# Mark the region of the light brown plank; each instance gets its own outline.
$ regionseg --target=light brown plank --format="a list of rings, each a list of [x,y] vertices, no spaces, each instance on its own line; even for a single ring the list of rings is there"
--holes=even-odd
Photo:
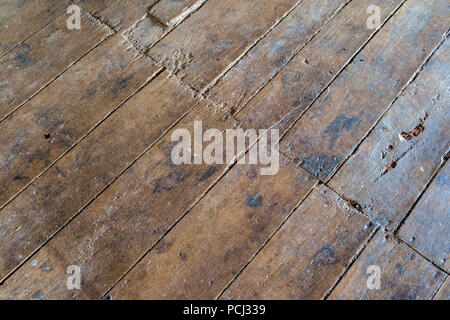
[[[200,90],[206,86],[249,47],[254,43],[297,3],[297,0],[272,0],[248,1],[232,0],[228,1],[216,0],[209,0],[187,20],[154,46],[148,53],[151,57],[163,64],[196,90]]]
[[[329,88],[299,120],[282,141],[280,147],[289,157],[302,165],[308,172],[321,179],[326,180],[353,149],[384,112],[428,56],[441,41],[449,23],[448,19],[450,8],[444,0],[434,0],[426,2],[413,0],[405,3],[393,17],[355,58],[352,63],[338,77]],[[286,123],[282,123],[280,127],[285,129]],[[287,117],[284,122],[289,122],[291,118]],[[409,21],[421,21],[416,24]]]
[[[392,107],[351,157],[337,173],[330,182],[331,187],[346,198],[357,202],[363,210],[390,230],[394,230],[414,203],[434,173],[439,167],[450,145],[448,134],[450,129],[448,107],[450,100],[448,88],[450,82],[449,71],[449,44],[447,40],[440,48],[430,62]],[[418,126],[424,131],[417,131],[418,136],[413,136],[406,140],[401,136],[402,132],[407,132]]]
[[[208,97],[217,104],[222,105],[235,113],[239,110],[287,64],[290,59],[322,28],[326,21],[332,17],[348,0],[328,0],[319,2],[314,0],[304,0],[278,25],[254,47],[227,73],[207,93]]]
[[[0,59],[0,72],[1,76],[0,85],[0,121],[44,86],[50,82],[57,76],[96,45],[112,33],[87,14],[83,14],[81,21],[82,28],[78,30],[69,30],[66,25],[66,15],[61,16],[37,33]]]
[[[392,235],[387,234],[380,230],[367,246],[330,295],[329,299],[394,300],[416,300],[431,299],[434,293],[445,278],[445,274],[412,250],[403,243],[398,241]],[[372,286],[373,282],[369,278],[373,273],[372,269],[367,270],[371,266],[378,266],[380,269],[380,289],[376,289]],[[367,281],[371,284],[372,289],[368,289]]]
[[[110,38],[90,53],[4,121],[0,123],[0,207],[24,187],[90,130],[110,112],[146,82],[158,68],[146,58],[137,56],[134,50],[127,50],[126,44],[121,43],[117,35]]]
[[[203,120],[203,128],[233,128],[232,121],[221,121],[224,112],[214,109],[204,100],[169,133],[136,162],[93,202],[8,279],[0,287],[0,298],[32,298],[36,297],[54,299],[60,298],[99,299],[151,246],[195,201],[220,175],[225,169],[227,165],[174,165],[171,159],[171,152],[176,143],[171,141],[171,132],[177,128],[186,128],[192,133],[194,120]],[[77,265],[81,267],[82,277],[82,290],[71,291],[66,288],[66,268],[70,265]]]
[[[191,109],[199,99],[194,97],[191,91],[181,87],[172,78],[168,78],[167,73],[163,72],[107,119],[87,137],[43,175],[39,178],[0,212],[0,241],[2,245],[0,251],[0,279],[9,273],[37,249],[98,194],[164,132],[173,123]]]
[[[41,1],[29,0],[23,1],[9,0],[1,1],[0,8],[0,57],[13,48],[18,44],[49,23],[59,15],[62,14],[71,3],[69,0],[51,0]],[[26,20],[26,24],[22,23]]]
[[[221,299],[320,299],[329,291],[350,262],[352,258],[368,239],[374,228],[370,221],[350,207],[332,191],[323,185],[319,185],[303,202],[290,218],[224,293]]]
[[[448,204],[450,197],[450,168],[447,163],[436,177],[431,185],[400,229],[398,234],[407,243],[430,259],[437,265],[448,271],[450,270],[450,263],[449,259],[450,249],[449,229],[450,223],[450,210]]]

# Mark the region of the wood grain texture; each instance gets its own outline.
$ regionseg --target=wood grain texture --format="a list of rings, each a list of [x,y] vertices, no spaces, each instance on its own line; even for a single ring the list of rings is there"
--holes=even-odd
[[[441,170],[400,229],[398,234],[407,243],[430,259],[437,265],[444,268],[448,273],[450,265],[449,257],[450,253],[450,240],[448,236],[450,224],[450,210],[448,204],[450,197],[450,168],[447,163]]]
[[[445,281],[433,299],[436,300],[450,300],[450,281],[448,277],[448,275]]]
[[[64,12],[67,7],[72,3],[68,0],[49,0],[43,1],[27,0],[23,1],[9,0],[5,0],[0,3],[0,57],[7,52],[36,32]],[[26,27],[22,26],[24,21],[26,21]]]
[[[425,68],[386,114],[357,150],[331,180],[329,185],[345,198],[357,201],[364,211],[390,230],[394,230],[407,213],[440,165],[450,145],[448,134],[450,130],[448,108],[450,101],[448,86],[450,82],[449,72],[449,44],[447,40],[439,49]],[[418,126],[422,126],[425,130],[407,140],[401,136],[402,132],[407,132]],[[438,219],[442,222],[446,219],[442,216]]]
[[[239,110],[280,71],[297,52],[323,28],[326,21],[332,17],[347,0],[328,0],[320,2],[313,0],[304,0],[298,6],[254,47],[226,74],[207,93],[209,99],[235,113]]]
[[[48,86],[31,100],[0,124],[0,207],[24,187],[48,166],[66,151],[93,127],[140,87],[145,84],[158,68],[146,58],[137,56],[135,50],[126,50],[127,46],[119,41],[117,36],[108,39]]]
[[[72,2],[80,6],[88,11],[92,14],[96,15],[103,10],[107,9],[110,6],[116,2],[126,2],[122,0],[72,0]]]
[[[298,121],[281,142],[280,149],[309,172],[324,181],[334,172],[336,168],[356,146],[366,133],[386,110],[424,61],[440,42],[449,25],[447,19],[442,19],[441,13],[450,11],[446,1],[436,0],[426,2],[414,0],[405,3],[386,25],[353,60],[351,64],[345,69],[329,88]],[[418,23],[411,23],[414,19]]]
[[[313,102],[341,70],[345,68],[352,56],[375,34],[376,30],[367,28],[367,7],[375,3],[370,0],[363,1],[352,1],[334,17],[312,41],[302,49],[290,63],[275,77],[256,96],[236,117],[246,127],[259,127],[266,128],[277,124],[281,132],[285,132],[293,123]],[[376,1],[376,5],[380,6],[381,21],[387,20],[403,1]]]
[[[221,298],[226,299],[321,299],[338,279],[355,254],[367,241],[374,228],[370,221],[355,210],[324,185],[319,185],[305,200],[276,234],[225,292]]]
[[[303,170],[295,167],[284,159],[280,159],[280,171],[274,176],[259,176],[259,166],[237,165],[197,204],[131,272],[128,276],[117,285],[110,294],[113,299],[214,299],[240,270],[269,236],[289,214],[294,206],[303,198],[316,181]]]
[[[348,271],[328,298],[335,299],[407,300],[426,299],[431,299],[438,288],[445,278],[445,274],[438,269],[403,243],[400,242],[391,235],[380,230],[364,250],[360,256]],[[366,273],[369,266],[378,266],[381,271],[380,277],[381,283],[380,289],[368,289],[367,282],[370,275]]]
[[[169,133],[135,163],[79,215],[53,238],[15,273],[0,286],[0,298],[18,297],[30,300],[38,291],[41,298],[56,299],[56,298],[99,299],[164,233],[225,170],[226,165],[174,165],[170,155],[176,142],[171,142],[171,133]],[[178,128],[186,128],[193,134],[193,120],[202,120],[204,128],[233,128],[231,120],[221,121],[223,114],[220,110],[215,110],[204,100],[170,132]],[[71,291],[66,288],[66,268],[70,265],[82,266],[82,290]],[[46,267],[40,267],[44,263]]]
[[[290,9],[296,4],[297,0],[261,0],[256,2],[236,0],[225,1],[219,0],[211,0],[206,2],[200,10],[196,11],[193,15],[156,45],[149,52],[150,56],[164,65],[196,90],[200,90],[207,85],[272,26]]]
[[[58,75],[92,48],[112,33],[108,29],[100,25],[89,15],[83,13],[81,21],[82,29],[78,30],[69,30],[66,25],[66,16],[62,15],[47,26],[0,59],[0,72],[1,76],[0,85],[0,121],[44,86],[50,82]]]
[[[187,89],[179,86],[173,78],[169,78],[167,73],[163,72],[107,119],[86,138],[23,192],[0,212],[0,222],[2,249],[0,253],[0,278],[2,278],[47,240],[96,196],[176,121],[191,109],[199,100]]]

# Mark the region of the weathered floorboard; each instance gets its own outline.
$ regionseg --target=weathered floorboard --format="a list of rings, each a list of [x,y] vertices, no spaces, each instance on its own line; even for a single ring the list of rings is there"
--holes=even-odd
[[[145,83],[158,69],[148,58],[136,56],[136,50],[126,50],[127,46],[119,41],[118,36],[113,36],[106,40],[63,74],[4,121],[0,123],[0,208],[3,205],[67,150],[121,103]]]
[[[69,30],[66,25],[66,16],[62,15],[40,31],[11,51],[0,60],[0,72],[1,76],[0,85],[0,121],[44,86],[50,82],[75,61],[111,34],[110,30],[101,25],[88,14],[83,14],[81,21],[82,28],[78,30]]]
[[[302,169],[294,166],[282,158],[278,174],[271,176],[259,176],[259,166],[236,165],[163,239],[112,291],[110,295],[114,299],[127,299],[131,298],[148,299],[214,299],[255,253],[311,188],[316,181]]]
[[[450,211],[448,201],[450,198],[450,167],[447,163],[436,177],[427,191],[415,207],[411,214],[406,220],[400,229],[398,235],[415,249],[423,254],[437,265],[449,272],[450,268],[449,253],[450,255],[450,241],[449,237],[450,219]]]
[[[235,112],[241,109],[253,96],[257,92],[265,86],[269,80],[277,74],[301,48],[313,38],[315,34],[319,32],[324,25],[348,0],[328,0],[319,2],[314,0],[304,0],[282,21],[240,60],[215,84],[207,94],[209,98],[217,104]]]
[[[411,0],[406,2],[339,76],[328,89],[295,124],[282,141],[279,148],[309,172],[324,181],[334,172],[336,168],[357,145],[363,137],[385,111],[429,55],[441,41],[449,25],[450,8],[445,0],[433,0],[425,2],[418,0]]]
[[[50,22],[65,11],[65,10],[72,2],[68,0],[51,0],[41,1],[29,0],[23,1],[9,0],[1,1],[0,8],[0,57]],[[24,27],[23,21],[26,21],[26,27]]]
[[[407,246],[390,235],[380,230],[376,235],[369,243],[360,256],[351,267],[330,295],[329,299],[345,299],[400,300],[431,299],[438,288],[445,278],[445,274]],[[374,267],[379,267],[380,275],[380,289],[376,289],[376,282],[372,280],[371,275],[375,275]]]
[[[32,184],[0,212],[0,241],[2,245],[0,251],[0,279],[17,266],[49,238],[98,194],[118,175],[177,120],[192,108],[198,100],[189,89],[183,88],[172,78],[167,78],[167,72],[163,72],[114,113],[64,157]]]
[[[364,211],[389,229],[393,231],[407,213],[440,165],[450,145],[448,134],[450,127],[448,108],[450,101],[448,88],[450,83],[449,68],[450,59],[449,48],[450,44],[447,40],[439,49],[415,80],[403,93],[359,147],[331,180],[329,184],[333,189],[344,197],[358,203]],[[441,214],[438,221],[446,221]],[[433,208],[438,203],[432,203]]]
[[[450,300],[450,281],[448,277],[448,275],[445,281],[433,299],[436,300]]]
[[[214,111],[204,99],[195,109],[136,162],[84,210],[0,286],[0,298],[16,297],[31,298],[39,292],[40,297],[51,298],[99,299],[149,248],[164,233],[225,170],[226,165],[174,165],[170,154],[176,142],[171,142],[171,132],[177,128],[187,128],[192,134],[194,120],[201,120],[205,130],[209,128],[233,128],[233,121],[218,121],[223,115],[221,110]],[[70,265],[82,266],[82,290],[71,291],[66,288],[66,268]]]
[[[348,265],[355,254],[367,241],[374,229],[374,225],[324,185],[321,185],[310,194],[282,227],[240,275],[223,294],[222,299],[320,299],[328,292]]]
[[[367,28],[367,7],[375,3],[380,7],[381,21],[387,20],[403,1],[397,0],[388,2],[381,0],[375,2],[371,0],[352,1],[327,24],[320,33],[298,53],[296,57],[266,86],[262,89],[236,117],[246,127],[267,128],[278,123],[281,119],[285,119],[279,129],[283,132],[287,129],[289,124],[308,108],[311,104],[331,82],[341,70],[345,68],[352,56],[375,34],[376,30]]]
[[[299,0],[271,0],[249,1],[231,0],[227,1],[219,0],[209,0],[187,20],[149,50],[149,55],[154,59],[165,65],[168,69],[175,73],[185,82],[197,90],[201,90],[207,85],[248,48],[252,45],[296,4]]]

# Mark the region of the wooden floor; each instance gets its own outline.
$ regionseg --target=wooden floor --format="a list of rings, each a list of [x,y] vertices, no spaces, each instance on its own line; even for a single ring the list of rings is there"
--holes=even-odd
[[[448,39],[450,8],[448,0],[117,0],[0,0],[0,299],[450,299],[450,239],[450,167],[447,163],[450,143],[450,45]],[[180,127],[193,131],[194,120],[201,120],[204,128],[280,129],[280,169],[276,175],[259,175],[259,165],[227,164],[174,165],[171,159],[171,133]],[[67,8],[76,2],[81,8],[81,30],[67,28]],[[81,289],[74,289],[67,285],[69,266],[80,267]],[[380,24],[369,28],[372,6],[379,8]]]

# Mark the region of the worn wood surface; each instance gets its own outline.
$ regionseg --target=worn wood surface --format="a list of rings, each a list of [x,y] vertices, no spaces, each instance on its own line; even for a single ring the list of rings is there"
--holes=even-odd
[[[83,14],[81,22],[83,28],[79,30],[69,30],[66,26],[66,15],[62,15],[56,19],[45,28],[35,34],[0,59],[0,71],[2,78],[0,85],[0,121],[16,109],[34,94],[50,82],[74,62],[80,58],[93,47],[104,40],[111,33],[106,27],[99,24],[88,14]],[[55,48],[63,48],[56,51]]]
[[[240,0],[139,0],[7,1],[0,1],[0,261],[0,299],[270,299],[448,299],[448,165],[449,136],[448,115],[450,7],[447,0],[275,0],[246,1]],[[280,170],[273,176],[260,175],[261,164],[174,164],[171,157],[176,142],[170,138],[176,129],[194,130],[194,121],[202,121],[203,129],[280,129]],[[72,3],[82,7],[81,31],[66,29],[67,9]],[[67,288],[67,266],[81,267],[81,289]],[[369,289],[367,267],[379,266],[381,289]],[[380,24],[373,28],[368,26],[374,4],[380,11]]]
[[[299,120],[282,141],[281,148],[289,157],[302,165],[308,172],[325,181],[358,143],[395,98],[428,56],[440,42],[449,25],[448,19],[439,18],[441,13],[450,11],[446,1],[428,1],[425,5],[423,1],[412,0],[405,3],[393,17],[355,58],[349,66]],[[410,19],[420,21],[420,23],[410,23]]]
[[[402,300],[431,299],[438,288],[445,278],[445,274],[407,246],[398,240],[393,236],[380,230],[345,275],[330,295],[329,299],[345,299]],[[374,266],[379,267],[380,272],[380,286],[378,290],[372,286],[370,290],[367,285],[371,271],[370,266]]]
[[[449,258],[450,252],[450,240],[448,236],[450,221],[450,212],[447,200],[450,198],[450,168],[447,163],[438,174],[425,194],[420,200],[399,230],[399,236],[406,242],[433,261],[437,265],[444,268],[448,273],[450,264]]]
[[[311,193],[277,233],[247,267],[234,283],[226,290],[222,298],[228,299],[321,299],[337,280],[349,263],[351,259],[368,239],[374,228],[373,224],[324,185],[320,185]]]
[[[71,3],[71,0],[53,0],[41,1],[29,0],[23,1],[5,0],[0,3],[0,57],[38,31],[64,12]],[[22,23],[26,20],[26,26]]]
[[[329,183],[331,187],[344,197],[357,202],[365,212],[391,230],[395,229],[419,196],[434,173],[439,167],[450,146],[450,141],[448,134],[450,127],[448,108],[450,101],[448,86],[450,78],[448,73],[449,57],[449,44],[447,40],[439,49],[415,80],[394,104],[360,146]],[[448,229],[448,222],[443,211],[439,216],[438,221],[443,224],[443,229]],[[415,136],[404,138],[404,133],[409,132],[417,127],[422,129],[417,131]],[[437,200],[432,203],[432,210],[437,210],[440,205]],[[447,232],[443,230],[441,241],[449,241],[445,235]],[[442,243],[443,254],[448,253],[449,248]],[[428,237],[422,232],[423,237]],[[443,199],[448,198],[443,195]],[[435,219],[432,224],[436,223]]]
[[[447,275],[447,277],[445,281],[433,299],[438,300],[450,300],[450,282]]]

